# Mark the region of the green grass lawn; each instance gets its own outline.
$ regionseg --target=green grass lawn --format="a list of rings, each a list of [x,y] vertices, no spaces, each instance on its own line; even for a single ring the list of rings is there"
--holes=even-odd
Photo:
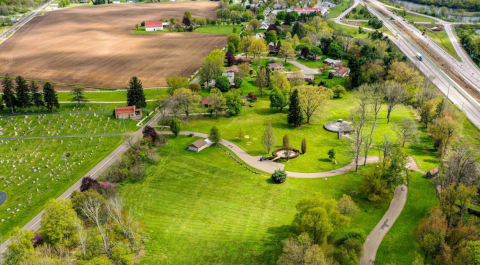
[[[411,22],[409,21],[418,22],[436,22],[436,20],[426,17],[414,14],[407,13],[407,14],[404,18],[405,20]]]
[[[360,33],[358,33],[358,27],[353,27],[342,25],[341,25],[334,23],[334,28],[339,34],[340,35],[347,35],[352,37],[353,38],[368,38],[368,32]]]
[[[457,59],[459,59],[459,57],[455,51],[453,46],[448,36],[445,31],[438,32],[434,32],[427,30],[426,29],[426,33],[428,37],[429,37],[444,49],[451,55]],[[418,28],[423,31],[427,28],[424,26],[419,26]]]
[[[346,9],[354,2],[350,0],[342,0],[341,2],[334,7],[329,9],[328,19],[329,18],[336,18]]]
[[[419,248],[416,242],[415,228],[419,225],[421,219],[425,217],[427,210],[439,204],[435,194],[435,190],[430,180],[423,177],[421,173],[410,173],[407,201],[401,214],[395,223],[388,232],[382,242],[378,250],[375,262],[379,264],[386,264],[394,260],[396,264],[412,264],[416,252],[422,256],[425,254]]]
[[[98,101],[113,102],[126,101],[127,97],[127,89],[123,90],[104,92],[96,92],[98,91],[93,92],[85,91],[84,96],[90,101]],[[144,93],[147,100],[154,99],[158,96],[162,97],[167,95],[168,93],[167,89],[163,88],[157,89],[144,89]],[[68,92],[57,92],[59,102],[60,101],[70,101],[73,96]]]
[[[101,137],[89,138],[77,138],[21,140],[12,140],[8,141],[0,139],[0,180],[1,190],[7,194],[7,201],[0,206],[0,219],[5,219],[0,224],[0,232],[4,240],[8,238],[14,227],[22,227],[42,210],[50,198],[58,198],[65,190],[82,177],[121,143],[122,136]],[[71,153],[66,162],[62,159],[67,153]],[[4,127],[3,120],[0,121]],[[31,196],[31,203],[28,202]],[[12,209],[7,211],[8,207]],[[70,182],[68,174],[70,174]]]
[[[300,172],[316,172],[332,170],[345,166],[354,159],[349,152],[350,141],[346,138],[338,140],[336,134],[323,130],[323,123],[339,119],[349,120],[350,112],[353,108],[354,97],[349,93],[340,99],[333,99],[329,101],[318,111],[316,116],[312,118],[311,125],[305,125],[301,128],[295,130],[286,124],[287,108],[281,114],[275,109],[269,109],[269,96],[265,95],[256,102],[252,103],[253,107],[244,106],[240,116],[224,117],[217,118],[208,116],[201,118],[193,118],[185,122],[183,130],[208,133],[213,125],[218,126],[223,138],[236,142],[240,147],[252,155],[267,155],[261,144],[261,139],[266,122],[271,122],[277,138],[277,147],[280,147],[283,136],[288,133],[293,147],[300,148],[301,140],[306,137],[308,148],[307,154],[285,163],[286,170]],[[433,144],[422,128],[421,143],[417,145],[408,146],[407,153],[414,156],[418,164],[424,170],[430,170],[438,165],[438,159],[433,149]],[[391,124],[386,124],[386,105],[381,110],[377,129],[374,134],[374,145],[381,146],[383,133],[396,137],[391,128]],[[398,122],[404,117],[414,118],[406,107],[400,106],[392,114],[391,123]],[[327,151],[332,148],[336,149],[338,165],[334,165],[328,158]],[[241,141],[236,140],[240,126],[244,129],[249,138]],[[372,149],[370,155],[379,155],[379,150]],[[255,90],[253,84],[250,89]],[[255,94],[259,96],[258,90]]]
[[[361,22],[363,28],[367,28],[380,31],[391,36],[394,36],[394,34],[384,26],[383,25],[380,29],[376,29],[369,25],[368,22]]]
[[[215,25],[217,26],[209,25],[204,25],[206,26],[202,26],[195,30],[194,32],[199,33],[219,34],[222,34],[227,35],[232,33],[233,32],[233,28],[236,27],[237,28],[237,32],[239,32],[242,30],[243,26],[223,25]]]
[[[328,76],[329,72],[325,72],[321,74],[323,75],[315,75],[315,83],[319,85],[320,81],[325,81],[328,87],[331,88],[336,85],[339,85],[344,86],[345,80],[344,78],[336,77],[331,78],[333,79],[328,79]]]
[[[12,26],[0,26],[0,33],[2,33],[11,27]]]
[[[323,64],[323,60],[327,58],[328,57],[323,56],[321,57],[325,57],[320,60],[316,61],[301,59],[297,59],[296,61],[310,68],[317,68],[317,69],[321,67],[324,63]]]
[[[252,174],[239,166],[220,149],[211,147],[197,153],[185,150],[188,145],[197,139],[180,136],[176,139],[169,137],[170,143],[159,150],[160,162],[156,165],[147,168],[147,176],[137,183],[120,185],[119,190],[129,206],[135,209],[136,216],[143,222],[149,238],[146,243],[147,252],[139,264],[275,264],[281,251],[281,240],[285,239],[292,230],[290,226],[296,211],[295,205],[301,197],[316,192],[321,192],[328,198],[340,199],[345,194],[360,190],[361,174],[350,173],[325,179],[298,179],[290,178],[283,185],[273,184],[269,178]],[[368,201],[358,192],[352,198],[360,208],[358,215],[352,220],[350,228],[360,228],[368,234],[381,218],[388,207],[390,199],[374,203]],[[335,231],[340,235],[343,231]]]

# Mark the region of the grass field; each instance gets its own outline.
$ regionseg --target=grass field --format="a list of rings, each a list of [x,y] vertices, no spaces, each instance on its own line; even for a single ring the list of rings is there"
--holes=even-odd
[[[340,24],[333,23],[333,29],[334,27],[335,31],[339,33],[339,35],[348,35],[354,38],[368,38],[368,34],[367,32],[363,33],[358,33],[358,27],[353,27],[342,25],[338,25]]]
[[[459,59],[459,57],[455,51],[453,46],[448,36],[445,31],[437,32],[433,32],[429,30],[425,30],[428,37],[434,41],[446,51],[451,55],[457,59]],[[419,29],[423,31],[428,27],[422,26],[418,26]]]
[[[350,0],[342,0],[341,2],[334,7],[329,9],[329,12],[328,17],[331,18],[336,18],[346,9],[354,2]]]
[[[121,193],[138,217],[145,225],[149,238],[146,244],[147,251],[140,264],[275,264],[281,251],[281,240],[286,238],[291,230],[290,226],[296,211],[295,205],[301,197],[316,192],[322,192],[326,197],[338,199],[344,194],[349,194],[360,189],[360,174],[351,173],[324,179],[297,179],[289,178],[285,184],[280,185],[274,184],[267,178],[252,174],[238,166],[226,153],[215,147],[208,148],[199,153],[187,151],[185,147],[196,139],[180,136],[176,139],[169,138],[170,144],[160,149],[161,162],[157,165],[147,168],[147,176],[138,183],[120,185]],[[354,194],[351,198],[357,202],[360,209],[359,213],[351,222],[351,228],[359,228],[368,234],[380,219],[388,207],[389,199],[382,202],[373,203],[368,201],[360,194]],[[344,231],[336,231],[339,236]]]
[[[423,257],[424,253],[419,249],[416,240],[415,228],[419,225],[421,219],[425,217],[427,210],[439,204],[435,194],[435,190],[430,180],[423,177],[420,173],[412,172],[409,178],[408,197],[404,208],[400,216],[384,238],[378,250],[375,262],[379,264],[386,264],[394,260],[396,264],[410,264],[414,261],[415,251]]]
[[[120,144],[122,136],[107,136],[109,137],[76,138],[21,140],[4,140],[0,138],[0,180],[1,190],[7,194],[7,201],[0,206],[0,219],[4,219],[0,224],[0,230],[3,240],[7,239],[14,227],[22,227],[42,210],[50,198],[57,198],[69,187],[88,172],[92,167],[98,163]],[[66,154],[70,154],[66,161],[64,159]],[[12,210],[7,211],[8,207]]]
[[[233,32],[233,28],[237,28],[237,32],[239,33],[242,30],[243,26],[223,25],[215,25],[217,26],[209,25],[204,25],[206,26],[202,26],[195,30],[194,32],[199,33],[219,34],[222,34],[227,35],[232,33]]]
[[[127,97],[127,90],[118,90],[120,91],[108,92],[85,92],[84,95],[89,101],[98,101],[113,102],[126,101]],[[167,89],[160,88],[158,89],[144,89],[144,93],[147,100],[154,99],[158,96],[162,97],[168,95]],[[62,93],[57,93],[59,101],[70,101],[72,97],[71,93],[65,92],[60,92]]]
[[[367,28],[380,31],[391,36],[394,36],[394,34],[384,26],[383,25],[380,29],[376,29],[369,25],[368,26],[368,22],[361,22],[363,28]]]
[[[277,109],[269,109],[269,101],[267,97],[259,98],[258,102],[253,103],[253,108],[245,106],[239,116],[214,118],[210,116],[188,120],[182,130],[208,133],[213,125],[218,127],[224,139],[234,141],[243,149],[254,156],[267,154],[261,144],[261,139],[266,122],[271,122],[277,138],[277,147],[280,147],[284,134],[289,134],[293,147],[299,148],[301,141],[305,136],[308,146],[307,154],[286,163],[285,170],[301,172],[316,172],[332,170],[346,165],[351,162],[353,158],[349,152],[349,140],[345,138],[338,141],[336,133],[331,133],[323,129],[323,123],[339,119],[349,120],[350,112],[353,108],[353,97],[350,93],[340,99],[333,99],[329,101],[318,111],[316,116],[312,118],[311,125],[305,125],[299,129],[294,129],[287,125],[286,118],[288,110],[284,109],[283,113],[279,113]],[[421,143],[407,148],[407,153],[414,156],[420,167],[424,170],[430,170],[437,166],[438,160],[433,149],[433,144],[423,129],[421,136]],[[380,119],[374,135],[375,139],[374,145],[381,145],[382,135],[385,133],[395,137],[394,133],[386,122],[386,108],[385,105],[380,113]],[[392,122],[398,122],[404,117],[412,117],[411,111],[404,107],[398,107],[392,114]],[[328,159],[327,151],[332,148],[336,149],[337,154],[336,159],[339,164],[335,165]],[[240,126],[250,138],[240,141],[236,140]],[[378,150],[372,149],[370,155],[379,155]]]
[[[407,21],[420,22],[436,22],[436,20],[426,17],[418,15],[407,13],[407,15],[403,18]]]

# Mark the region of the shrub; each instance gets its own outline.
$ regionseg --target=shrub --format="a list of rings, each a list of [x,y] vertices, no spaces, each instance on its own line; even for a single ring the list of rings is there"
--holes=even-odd
[[[234,83],[236,88],[241,88],[241,87],[243,83],[243,79],[239,77],[235,77],[234,79]]]
[[[286,174],[285,170],[275,170],[271,177],[274,182],[279,183],[283,183],[285,182],[287,178],[287,174]]]
[[[225,76],[220,76],[216,78],[215,83],[215,87],[219,89],[223,92],[227,92],[230,88],[230,83],[229,79]]]
[[[212,25],[216,25],[217,23],[217,21],[216,20],[212,20],[211,23]]]
[[[170,129],[175,136],[176,138],[181,130],[182,124],[182,123],[179,119],[175,118],[173,118],[170,123]]]
[[[328,79],[333,79],[334,75],[334,73],[333,72],[329,72],[328,77]]]

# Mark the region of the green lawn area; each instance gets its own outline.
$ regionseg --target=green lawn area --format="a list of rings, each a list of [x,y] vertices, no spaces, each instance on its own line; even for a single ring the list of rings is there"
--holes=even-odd
[[[449,37],[447,36],[445,31],[437,32],[433,32],[429,30],[426,30],[426,33],[428,37],[429,37],[448,52],[451,55],[457,59],[459,59],[458,55],[457,54],[454,49]],[[423,31],[427,27],[423,26],[418,26],[419,29]]]
[[[86,98],[90,101],[102,101],[109,102],[126,101],[127,96],[127,89],[123,90],[105,92],[96,92],[98,91],[93,92],[85,91],[84,94]],[[163,88],[157,89],[143,89],[147,100],[154,99],[158,96],[162,97],[167,95],[168,93],[167,89]],[[58,92],[58,101],[69,101],[73,96],[68,92]]]
[[[321,67],[324,63],[322,62],[328,57],[326,57],[323,55],[322,54],[322,59],[317,61],[308,60],[302,59],[297,59],[296,61],[310,68],[317,68],[317,69]],[[323,58],[324,57],[326,58]]]
[[[12,26],[0,26],[0,33],[2,33],[11,27]]]
[[[350,0],[342,0],[341,2],[334,7],[329,9],[329,11],[328,18],[336,18],[354,2]]]
[[[301,141],[305,136],[308,146],[307,154],[286,163],[286,170],[300,172],[316,172],[332,170],[345,166],[354,159],[348,150],[350,141],[345,138],[338,141],[336,133],[331,133],[323,129],[323,123],[339,119],[349,120],[350,112],[353,108],[354,99],[351,92],[339,99],[333,99],[329,101],[318,111],[316,116],[312,118],[311,125],[305,125],[301,128],[297,129],[292,128],[286,124],[287,108],[281,114],[275,109],[269,109],[269,100],[267,95],[253,103],[253,107],[245,106],[239,116],[217,118],[208,116],[201,118],[193,118],[186,122],[182,130],[208,133],[213,125],[218,127],[224,139],[234,141],[243,149],[253,156],[267,155],[261,144],[261,139],[266,122],[271,122],[277,138],[277,147],[280,147],[282,137],[288,133],[294,148],[300,148]],[[408,146],[407,153],[414,156],[420,167],[424,170],[430,170],[438,165],[438,159],[433,149],[433,144],[421,125],[421,144]],[[381,110],[377,129],[374,134],[374,145],[381,146],[382,136],[385,132],[395,138],[394,132],[390,129],[391,124],[386,124],[386,105]],[[414,118],[406,107],[400,106],[392,114],[391,123],[398,122],[404,117]],[[328,158],[327,153],[330,148],[336,149],[338,165],[334,165]],[[250,138],[240,141],[236,140],[238,131],[242,127]],[[252,83],[248,83],[249,89],[253,90],[258,97],[259,95]],[[379,150],[372,149],[370,155],[379,155]],[[204,96],[208,95],[208,91],[204,91]]]
[[[222,34],[227,35],[232,33],[233,32],[233,28],[236,27],[237,28],[237,32],[239,32],[242,30],[243,26],[223,25],[214,25],[216,26],[210,25],[204,25],[206,26],[202,26],[195,30],[194,32],[199,33],[219,34]]]
[[[325,81],[328,87],[330,88],[336,86],[334,85],[339,85],[344,86],[345,80],[344,78],[336,77],[331,78],[333,79],[328,79],[328,76],[329,72],[325,72],[321,74],[323,75],[315,75],[315,83],[319,85],[320,81]]]
[[[340,35],[348,35],[354,38],[368,38],[368,32],[362,33],[358,33],[358,27],[352,27],[333,23],[333,27],[339,34]]]
[[[122,136],[108,136],[102,137],[99,143],[100,137],[86,138],[78,138],[19,140],[13,140],[7,141],[0,138],[0,154],[2,154],[0,166],[1,188],[7,195],[7,201],[0,206],[1,218],[6,220],[1,223],[0,230],[3,240],[7,239],[14,228],[23,226],[44,209],[46,204],[50,198],[56,198],[97,164],[118,146],[122,140]],[[62,159],[67,153],[71,153],[66,162]],[[15,159],[17,167],[11,167]],[[5,119],[1,119],[1,125],[4,126]],[[67,162],[68,170],[64,167]],[[68,173],[70,173],[71,182],[69,178]],[[27,203],[31,197],[31,203]],[[8,207],[12,210],[7,211]]]
[[[384,26],[381,27],[383,28],[378,29],[374,29],[373,27],[368,24],[368,22],[361,22],[363,28],[367,28],[377,30],[382,32],[391,36],[394,36],[394,34]]]
[[[298,179],[290,178],[283,185],[273,184],[268,177],[255,175],[240,167],[225,153],[218,148],[210,147],[197,153],[186,150],[186,146],[197,139],[180,136],[176,139],[169,137],[170,143],[160,149],[159,154],[161,158],[158,164],[147,168],[147,176],[137,183],[125,183],[119,186],[119,190],[129,206],[135,209],[136,216],[143,222],[149,237],[146,243],[147,252],[139,264],[275,264],[281,251],[281,240],[285,239],[291,231],[290,226],[296,211],[295,205],[301,197],[316,192],[321,192],[328,198],[340,199],[345,194],[360,190],[361,174],[350,173],[325,179]],[[362,194],[351,195],[361,209],[358,214],[351,222],[350,228],[360,228],[368,234],[381,218],[388,207],[390,199],[374,203],[367,201]],[[344,231],[336,231],[340,236]]]
[[[426,17],[418,15],[407,13],[408,14],[404,17],[406,21],[421,22],[436,22],[436,20]]]
[[[428,209],[439,204],[435,194],[435,190],[430,180],[423,177],[421,173],[410,173],[407,200],[404,208],[400,216],[384,238],[378,250],[375,262],[379,264],[386,264],[394,260],[396,264],[411,264],[415,256],[415,251],[423,257],[424,253],[421,251],[416,243],[415,227],[419,225],[421,219],[425,216]]]

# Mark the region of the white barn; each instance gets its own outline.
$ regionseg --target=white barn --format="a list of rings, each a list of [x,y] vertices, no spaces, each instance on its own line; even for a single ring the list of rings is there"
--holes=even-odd
[[[213,143],[208,139],[202,140],[204,139],[200,139],[196,141],[188,146],[188,150],[194,151],[198,153],[199,152],[204,149],[212,145]]]

